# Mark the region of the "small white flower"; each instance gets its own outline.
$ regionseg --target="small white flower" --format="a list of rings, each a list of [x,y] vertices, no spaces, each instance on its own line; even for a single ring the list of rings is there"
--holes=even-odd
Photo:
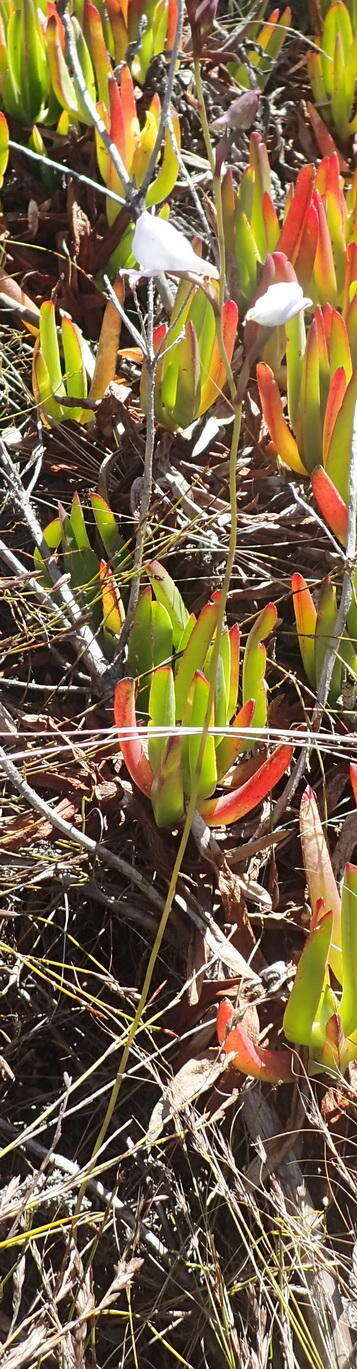
[[[161,218],[152,215],[145,209],[137,219],[133,240],[133,250],[141,269],[140,273],[150,277],[163,272],[178,275],[189,273],[212,279],[220,277],[217,268],[197,255],[183,233]]]
[[[270,285],[266,291],[247,312],[245,322],[251,321],[266,327],[274,327],[284,324],[302,310],[312,303],[311,299],[304,296],[302,288],[297,282],[279,282]]]

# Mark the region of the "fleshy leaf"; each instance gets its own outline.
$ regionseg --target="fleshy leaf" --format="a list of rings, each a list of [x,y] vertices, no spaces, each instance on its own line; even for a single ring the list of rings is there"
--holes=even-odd
[[[215,799],[211,799],[199,805],[200,811],[208,826],[223,826],[239,820],[261,803],[266,796],[287,770],[293,755],[293,747],[284,744],[276,748],[273,753],[248,780],[238,788]]]
[[[328,575],[323,581],[319,595],[315,634],[315,667],[316,689],[318,687],[325,660],[326,653],[333,638],[337,613],[336,590]],[[329,694],[332,704],[336,701],[341,690],[342,676],[342,662],[336,657],[331,679]]]
[[[256,707],[256,703],[255,699],[248,699],[238,712],[231,724],[231,731],[230,735],[224,736],[217,746],[217,763],[218,779],[222,779],[234,764],[238,757],[248,746],[252,745],[250,737],[248,742],[244,736],[244,730],[252,725],[253,716]]]
[[[214,791],[217,781],[217,775],[215,737],[211,735],[206,738],[201,765],[198,793],[198,799],[209,797]],[[190,721],[191,726],[203,727],[205,721],[210,690],[209,685],[202,672],[197,671],[191,688],[192,698]],[[188,754],[191,783],[194,784],[201,745],[201,735],[189,736]]]
[[[315,182],[315,169],[311,166],[306,166],[299,172],[290,206],[279,239],[278,250],[285,253],[294,266],[298,252],[306,214],[310,204]]]
[[[311,483],[314,495],[320,512],[328,525],[345,548],[347,540],[348,509],[323,467],[319,466],[312,472]]]
[[[118,739],[127,770],[137,786],[145,795],[150,796],[154,778],[152,768],[144,752],[137,726],[135,706],[135,681],[125,677],[117,684],[114,695],[114,712],[115,722],[118,729]],[[131,735],[128,733],[131,728]]]
[[[113,558],[115,554],[120,548],[122,544],[121,538],[117,526],[117,520],[108,503],[99,493],[93,492],[90,497],[96,525],[106,552],[109,557]]]
[[[184,799],[182,775],[182,737],[170,737],[166,744],[166,748],[159,771],[155,774],[152,787],[151,796],[155,818],[158,827],[174,825],[182,820],[184,813]]]
[[[258,363],[257,368],[257,379],[263,415],[276,450],[283,462],[299,474],[306,475],[306,470],[302,463],[297,444],[284,418],[281,396],[274,376],[270,367],[264,363]]]
[[[250,1077],[273,1083],[291,1082],[292,1076],[292,1062],[291,1053],[287,1050],[272,1050],[261,1046],[250,1031],[250,1009],[245,1013],[240,1022],[236,1022],[229,1031],[229,1021],[232,1016],[231,1005],[222,1003],[219,1008],[217,1018],[217,1035],[224,1052],[231,1056],[234,1052],[234,1059],[230,1062],[235,1069]]]
[[[315,688],[316,684],[315,667],[315,637],[317,614],[312,596],[302,575],[296,571],[292,577],[293,605],[300,650],[305,672],[311,686]]]
[[[150,736],[150,728],[164,727],[171,728],[175,726],[175,702],[173,673],[171,667],[167,665],[162,665],[153,672],[150,690],[149,705],[149,713],[151,722],[149,724],[148,751],[149,761],[155,774],[159,769],[167,746],[167,738],[163,736],[158,737]]]
[[[99,571],[102,593],[103,617],[103,629],[113,636],[119,637],[120,633],[125,617],[124,607],[122,602],[114,576],[108,563],[102,560],[99,567]]]
[[[357,1030],[357,866],[348,863],[345,867],[342,892],[341,909],[342,951],[342,965],[343,969],[342,978],[343,991],[340,1007],[340,1014],[345,1034],[349,1036]]]
[[[193,629],[178,666],[175,685],[176,707],[176,720],[181,721],[190,686],[197,668],[203,670],[207,652],[215,631],[219,609],[219,596],[215,600],[209,601],[202,610]]]
[[[357,399],[357,372],[355,372],[350,381],[337,417],[330,443],[326,464],[327,473],[337,488],[344,502],[348,505],[349,497],[349,478],[350,456],[354,416]]]
[[[323,430],[323,442],[322,446],[323,456],[323,464],[327,462],[333,434],[338,414],[340,410],[346,392],[347,384],[345,369],[341,366],[336,370],[332,376],[326,406]]]
[[[248,636],[244,652],[242,685],[243,703],[255,698],[256,704],[251,725],[261,728],[265,727],[267,717],[265,676],[266,662],[266,651],[262,644],[264,640],[276,628],[277,618],[277,610],[275,604],[269,602],[259,615],[252,627]]]
[[[115,377],[119,342],[121,329],[121,317],[112,300],[109,300],[106,306],[101,327],[95,362],[95,367],[89,394],[89,399],[95,401],[101,400],[105,394],[108,387]],[[114,290],[121,304],[124,302],[124,288],[120,279],[114,283]]]
[[[305,871],[313,916],[319,900],[323,900],[326,909],[333,911],[333,925],[332,938],[329,956],[329,962],[338,981],[342,982],[341,931],[341,902],[333,872],[330,857],[317,806],[315,795],[312,789],[307,788],[302,798],[300,808],[300,834]]]
[[[165,568],[157,561],[151,561],[146,569],[157,600],[166,608],[172,624],[173,636],[173,644],[176,649],[180,642],[182,635],[190,616],[185,606],[181,595],[174,581]]]
[[[321,916],[319,922],[310,933],[300,957],[293,986],[285,1011],[283,1022],[285,1034],[288,1040],[300,1045],[310,1046],[312,1030],[325,979],[332,932],[333,914],[328,911]]]

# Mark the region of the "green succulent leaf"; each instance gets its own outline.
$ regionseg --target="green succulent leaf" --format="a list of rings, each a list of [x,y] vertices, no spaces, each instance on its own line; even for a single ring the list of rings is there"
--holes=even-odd
[[[215,740],[214,736],[208,736],[204,747],[200,772],[198,792],[198,799],[209,797],[213,794],[217,781],[217,768],[216,763]],[[209,683],[201,672],[197,671],[194,678],[192,690],[191,726],[203,728],[206,718],[210,689]],[[189,737],[189,764],[191,783],[195,781],[201,745],[201,735]]]
[[[175,683],[176,713],[177,722],[181,720],[191,684],[196,671],[204,669],[207,652],[216,628],[219,609],[219,595],[213,601],[209,601],[202,610],[190,635],[187,645],[179,662]]]
[[[349,1036],[357,1030],[357,866],[347,864],[345,868],[342,893],[341,912],[342,936],[342,956],[343,974],[342,978],[343,990],[340,1011],[341,1018],[345,1034]]]
[[[149,705],[149,727],[148,754],[150,763],[155,774],[160,768],[167,746],[167,740],[166,736],[158,737],[150,736],[150,728],[164,727],[171,728],[175,726],[175,698],[173,673],[170,666],[160,666],[153,673],[150,690]]]
[[[171,621],[173,638],[173,645],[176,650],[181,642],[183,632],[190,621],[190,616],[179,591],[174,581],[165,568],[157,561],[151,561],[146,569],[157,601],[165,607]]]
[[[317,686],[320,679],[327,650],[333,635],[337,613],[336,590],[327,576],[321,589],[319,598],[315,634],[315,677]],[[335,702],[341,692],[342,678],[342,661],[337,659],[334,666],[330,685],[329,696],[331,702]]]
[[[285,1034],[288,1040],[297,1044],[309,1046],[311,1042],[311,1035],[325,981],[332,931],[333,912],[327,912],[310,933],[298,963],[295,979],[285,1012],[283,1022]]]
[[[267,712],[265,674],[266,666],[266,651],[262,641],[276,628],[277,614],[276,606],[272,603],[265,606],[251,629],[246,642],[243,661],[243,673],[242,682],[243,704],[254,698],[256,704],[251,725],[260,728],[266,725]]]
[[[81,343],[81,333],[72,320],[65,315],[62,319],[61,329],[65,371],[65,383],[68,397],[82,399],[87,397],[87,380]],[[67,418],[76,421],[81,421],[83,408],[74,406],[73,408],[67,408]]]
[[[184,813],[184,799],[182,769],[182,758],[181,754],[182,746],[181,738],[171,736],[168,740],[160,769],[154,777],[151,794],[151,798],[153,806],[155,819],[158,827],[171,826],[182,820]]]

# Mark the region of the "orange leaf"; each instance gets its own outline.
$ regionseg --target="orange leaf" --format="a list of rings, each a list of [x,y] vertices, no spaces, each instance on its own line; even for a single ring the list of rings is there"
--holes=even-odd
[[[218,1007],[216,1023],[216,1028],[217,1038],[220,1045],[224,1043],[230,1023],[234,1015],[234,1010],[232,1005],[226,1000],[222,1000]]]
[[[287,215],[281,231],[279,242],[279,251],[284,253],[294,265],[297,256],[304,225],[305,217],[310,204],[315,182],[315,170],[311,165],[302,168],[297,178],[295,189]]]
[[[203,414],[218,397],[226,382],[227,374],[216,334],[214,341],[209,366],[209,373],[202,383],[199,413]],[[233,300],[227,300],[223,307],[221,318],[222,334],[228,361],[231,362],[233,354],[238,324],[238,309]]]
[[[347,544],[348,509],[323,466],[319,466],[312,472],[311,481],[313,492],[319,509],[327,524],[337,537],[343,546]]]
[[[320,303],[335,301],[337,296],[337,285],[331,240],[325,211],[320,194],[315,192],[313,202],[318,216],[318,238],[314,266],[314,277]]]
[[[322,156],[330,156],[335,153],[338,158],[341,174],[349,174],[349,164],[338,150],[332,136],[314,105],[308,102],[307,108],[317,145]]]
[[[199,809],[208,826],[219,826],[238,821],[254,808],[258,806],[283,775],[288,767],[292,758],[294,747],[282,743],[274,752],[259,768],[254,775],[238,788],[217,798],[210,799],[199,805]]]
[[[154,778],[152,769],[143,749],[137,726],[135,706],[135,685],[133,679],[124,678],[117,684],[114,695],[114,715],[119,734],[118,738],[123,757],[129,773],[139,789],[146,795],[150,795]],[[130,728],[132,730],[131,735],[127,733]]]
[[[281,396],[273,373],[270,367],[264,363],[258,363],[256,371],[259,392],[264,418],[278,454],[289,467],[301,474],[307,474],[300,457],[297,444],[284,417]]]
[[[225,1053],[230,1054],[234,1052],[233,1067],[248,1076],[273,1083],[290,1082],[292,1078],[292,1059],[291,1052],[285,1049],[273,1051],[260,1046],[251,1030],[250,1014],[248,1009],[241,1022],[237,1022],[229,1032],[229,1023],[234,1015],[231,1005],[223,1000],[218,1009],[216,1029],[219,1042],[222,1046]]]
[[[315,206],[311,203],[308,208],[305,216],[303,228],[295,261],[295,268],[298,279],[304,288],[308,288],[313,270],[316,252],[318,237],[318,221],[317,212]]]
[[[105,308],[98,345],[94,372],[89,394],[89,400],[101,400],[115,376],[119,341],[121,329],[121,317],[112,300],[109,300]],[[124,304],[124,289],[122,281],[118,279],[113,286],[120,304]]]
[[[292,577],[293,604],[301,654],[305,671],[310,684],[315,688],[315,635],[317,614],[312,596],[302,575],[296,571]]]
[[[99,572],[102,592],[103,614],[103,625],[109,632],[118,636],[125,618],[125,610],[120,596],[115,578],[108,563],[102,559],[99,566]]]

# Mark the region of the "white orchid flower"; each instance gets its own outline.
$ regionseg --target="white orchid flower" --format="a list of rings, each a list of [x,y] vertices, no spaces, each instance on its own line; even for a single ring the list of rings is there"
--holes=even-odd
[[[157,216],[154,217],[145,209],[137,219],[133,239],[133,251],[141,269],[138,275],[154,276],[164,272],[175,275],[192,274],[202,277],[218,279],[219,273],[216,267],[196,254],[184,234],[168,222]]]
[[[303,291],[298,281],[272,283],[263,295],[257,299],[255,303],[247,312],[245,322],[254,322],[265,327],[273,327],[285,324],[293,317],[312,303],[311,299],[304,296]]]

